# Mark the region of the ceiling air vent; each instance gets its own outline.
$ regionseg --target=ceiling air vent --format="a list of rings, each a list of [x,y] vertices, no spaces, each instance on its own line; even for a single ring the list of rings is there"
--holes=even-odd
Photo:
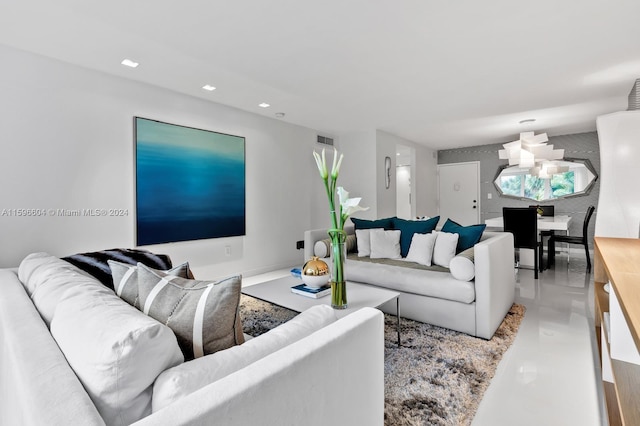
[[[632,111],[633,110],[640,110],[640,79],[637,79],[629,95],[628,100],[628,110]]]
[[[331,146],[335,145],[334,144],[334,139],[332,138],[327,137],[319,135],[317,137],[317,142],[320,144]]]

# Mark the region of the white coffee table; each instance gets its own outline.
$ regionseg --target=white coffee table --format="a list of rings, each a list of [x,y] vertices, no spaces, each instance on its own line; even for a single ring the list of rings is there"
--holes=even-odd
[[[291,287],[302,283],[301,279],[290,276],[248,286],[242,288],[242,293],[249,296],[281,306],[300,313],[313,306],[321,304],[331,305],[331,296],[329,295],[316,299],[296,294],[291,292]],[[352,282],[347,282],[347,309],[335,310],[338,319],[364,307],[372,307],[377,308],[395,298],[396,301],[398,347],[401,345],[400,330],[400,318],[399,293],[388,289]]]

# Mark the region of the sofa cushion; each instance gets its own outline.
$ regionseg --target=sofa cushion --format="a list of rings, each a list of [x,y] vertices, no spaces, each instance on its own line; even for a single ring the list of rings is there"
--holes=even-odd
[[[57,307],[51,326],[51,333],[103,418],[107,425],[127,425],[151,414],[152,385],[160,372],[183,362],[183,357],[172,330],[157,321],[145,315],[121,299],[100,283],[90,286],[74,287],[66,291]]]
[[[472,280],[475,276],[474,250],[474,246],[454,256],[449,265],[450,271],[453,277],[459,280],[466,281]]]
[[[31,298],[36,308],[47,325],[51,324],[57,306],[65,292],[71,288],[95,285],[104,287],[97,279],[87,275],[73,265],[47,253],[42,252],[31,254],[25,257],[18,268],[18,275],[27,293]]]
[[[381,258],[396,259],[401,258],[400,239],[402,233],[398,230],[393,230],[373,229],[370,231],[371,249],[370,258]]]
[[[463,226],[448,218],[441,230],[444,232],[455,233],[459,234],[459,238],[457,244],[456,253],[459,253],[472,247],[479,242],[486,227],[486,224],[482,224],[466,226]]]
[[[154,412],[199,389],[249,365],[254,362],[286,346],[295,342],[336,321],[335,311],[326,305],[317,305],[301,313],[289,321],[255,338],[249,340],[243,344],[181,364],[162,373],[155,382],[153,392],[153,412]]]
[[[393,225],[393,229],[401,231],[400,243],[401,249],[401,256],[406,257],[409,251],[413,236],[416,233],[426,234],[432,232],[436,227],[440,217],[438,216],[425,220],[407,220],[399,218],[393,218],[392,223]]]
[[[427,266],[431,266],[432,262],[433,252],[436,240],[437,234],[429,233],[430,234],[415,233],[413,236],[410,248],[405,260],[418,263]]]
[[[428,267],[412,263],[405,260],[380,260],[364,258],[350,257],[346,260],[345,270],[348,280],[370,284],[401,292],[455,301],[463,303],[472,303],[475,299],[475,283],[471,281],[461,281],[454,278],[448,270],[437,271],[429,269],[434,267]]]
[[[200,357],[244,342],[238,310],[241,286],[241,276],[236,276],[218,281],[205,281],[191,280],[169,275],[138,263],[138,281],[139,301],[142,311],[171,328],[176,335],[179,344],[187,360]]]
[[[108,260],[113,260],[129,264],[135,265],[139,262],[156,269],[163,270],[167,270],[172,267],[171,260],[168,255],[160,254],[155,254],[146,250],[134,249],[116,248],[112,249],[93,252],[80,253],[62,258],[64,260],[74,265],[96,278],[106,286],[113,289],[113,281],[110,268],[109,269]]]
[[[459,237],[457,233],[449,233],[438,231],[434,231],[437,235],[434,248],[433,259],[434,264],[448,268],[451,260],[455,257],[456,253],[457,242]]]
[[[108,264],[112,273],[115,293],[124,300],[134,307],[139,308],[138,303],[138,269],[137,265],[132,265],[110,260],[108,260]],[[194,277],[189,267],[189,263],[186,262],[164,272],[167,274],[189,279],[193,279]]]
[[[325,258],[330,256],[331,239],[327,238],[322,240],[317,241],[314,245],[314,256],[321,258]],[[356,236],[355,234],[349,234],[346,238],[345,244],[346,244],[347,253],[349,253],[357,251]]]
[[[386,218],[374,220],[369,220],[354,218],[352,216],[351,220],[353,223],[356,230],[361,229],[365,229],[382,228],[388,230],[394,229],[393,226],[393,218]]]

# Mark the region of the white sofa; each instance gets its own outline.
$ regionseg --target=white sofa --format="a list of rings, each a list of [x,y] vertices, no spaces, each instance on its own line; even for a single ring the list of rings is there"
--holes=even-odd
[[[513,304],[515,295],[514,247],[512,234],[500,232],[484,232],[480,242],[474,246],[475,258],[474,262],[475,278],[470,281],[457,280],[447,271],[416,269],[396,264],[392,265],[368,262],[357,260],[357,256],[349,256],[345,265],[345,276],[347,280],[388,288],[400,292],[400,315],[406,318],[443,327],[486,339],[490,339]],[[314,248],[316,242],[327,239],[327,229],[305,231],[304,242],[305,260],[315,255]],[[385,312],[396,314],[396,302],[379,307]],[[347,225],[344,230],[349,234],[354,234],[354,227]]]
[[[383,350],[383,319],[380,311],[370,308],[361,310],[334,322],[190,394],[134,423],[141,425],[298,425],[351,425],[355,424],[382,425],[384,405]],[[0,425],[105,425],[104,421],[92,399],[71,367],[19,278],[17,269],[0,269]],[[209,355],[181,365],[205,359]],[[236,346],[213,355],[240,347]]]

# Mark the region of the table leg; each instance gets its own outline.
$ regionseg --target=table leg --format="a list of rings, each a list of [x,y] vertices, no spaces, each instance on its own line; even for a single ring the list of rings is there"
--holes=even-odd
[[[401,347],[400,327],[400,314],[399,301],[399,297],[397,297],[396,300],[397,307],[396,307],[397,327],[397,337],[398,347]]]

